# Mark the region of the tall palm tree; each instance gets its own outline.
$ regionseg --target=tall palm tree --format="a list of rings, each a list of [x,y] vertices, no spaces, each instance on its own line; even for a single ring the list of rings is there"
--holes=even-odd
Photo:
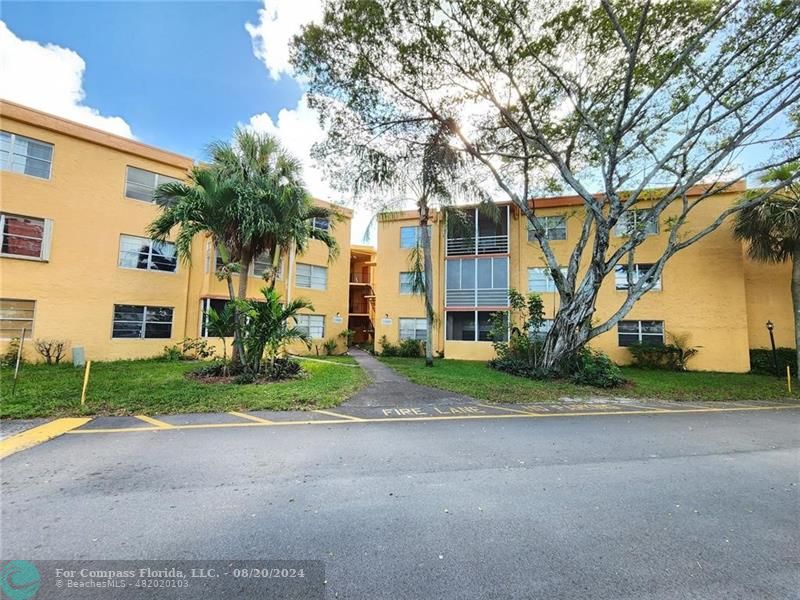
[[[270,256],[273,266],[266,275],[270,288],[274,286],[281,258],[293,244],[299,253],[305,250],[310,239],[318,239],[326,245],[332,259],[337,251],[337,244],[329,231],[314,227],[313,218],[327,219],[330,224],[336,216],[332,210],[314,205],[302,182],[300,161],[286,152],[275,137],[243,128],[236,128],[232,143],[216,142],[210,145],[211,168],[220,178],[235,182],[240,194],[241,227],[230,249],[232,256],[240,265],[238,298],[245,299],[250,263],[266,251]]]
[[[161,185],[155,190],[154,199],[162,210],[149,226],[147,232],[150,237],[156,240],[164,241],[173,229],[178,229],[175,241],[177,255],[185,263],[191,262],[191,245],[197,235],[207,235],[226,263],[217,276],[226,281],[231,301],[235,298],[232,275],[240,270],[238,265],[231,262],[227,249],[231,246],[232,233],[236,231],[238,221],[236,208],[240,197],[237,188],[231,181],[220,178],[208,168],[195,167],[189,172],[189,182],[172,182]],[[234,330],[234,349],[241,351],[241,332],[237,318]]]
[[[792,264],[791,289],[794,313],[795,341],[797,352],[797,375],[800,380],[800,182],[797,177],[800,170],[800,162],[795,161],[770,171],[760,180],[766,185],[788,181],[792,182],[781,191],[764,202],[742,210],[738,213],[733,231],[736,237],[748,243],[748,255],[755,260],[763,262],[782,263],[790,260]]]

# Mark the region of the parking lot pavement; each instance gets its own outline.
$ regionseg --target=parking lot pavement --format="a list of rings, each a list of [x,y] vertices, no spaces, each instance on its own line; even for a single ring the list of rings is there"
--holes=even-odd
[[[242,419],[242,423],[199,423],[184,415],[162,427],[138,420],[149,429],[123,433],[68,434],[3,459],[0,531],[4,554],[23,559],[308,559],[324,561],[327,598],[548,598],[638,599],[711,598],[797,599],[800,510],[798,494],[800,410],[769,409],[702,412],[624,412],[543,417],[484,415],[364,421],[318,414],[304,423],[279,426]]]

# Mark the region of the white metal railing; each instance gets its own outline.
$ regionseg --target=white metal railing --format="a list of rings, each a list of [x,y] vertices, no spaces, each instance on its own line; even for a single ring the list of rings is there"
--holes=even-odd
[[[446,307],[469,307],[492,306],[508,306],[509,300],[508,288],[478,288],[472,289],[446,290],[446,296],[445,303]]]
[[[499,236],[481,236],[477,238],[472,237],[464,238],[447,238],[447,256],[482,254],[499,254],[508,253],[508,235],[501,235]]]

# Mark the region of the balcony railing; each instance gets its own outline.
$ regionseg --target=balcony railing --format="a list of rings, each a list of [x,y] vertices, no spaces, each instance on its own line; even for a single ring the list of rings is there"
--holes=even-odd
[[[509,290],[506,288],[478,288],[472,289],[446,290],[446,296],[445,303],[446,307],[469,307],[492,306],[508,306],[509,302]]]
[[[350,273],[350,283],[371,284],[371,280],[370,280],[369,276],[359,275],[361,274]]]
[[[349,314],[370,314],[370,303],[366,300],[359,300],[355,301],[351,301],[349,307]]]
[[[503,254],[508,252],[508,235],[501,235],[497,236],[484,236],[464,238],[447,238],[447,256],[483,254]]]

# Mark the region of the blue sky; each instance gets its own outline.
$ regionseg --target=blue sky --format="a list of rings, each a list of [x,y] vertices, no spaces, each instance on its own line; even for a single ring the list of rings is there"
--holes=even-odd
[[[258,21],[259,2],[3,2],[2,19],[19,38],[71,48],[87,62],[83,82],[86,103],[104,114],[119,115],[129,123],[136,137],[142,141],[199,158],[209,140],[228,137],[237,122],[247,122],[252,115],[265,112],[275,119],[280,108],[295,108],[303,91],[291,77],[284,75],[277,81],[270,78],[264,65],[253,53],[251,39],[243,24]]]

